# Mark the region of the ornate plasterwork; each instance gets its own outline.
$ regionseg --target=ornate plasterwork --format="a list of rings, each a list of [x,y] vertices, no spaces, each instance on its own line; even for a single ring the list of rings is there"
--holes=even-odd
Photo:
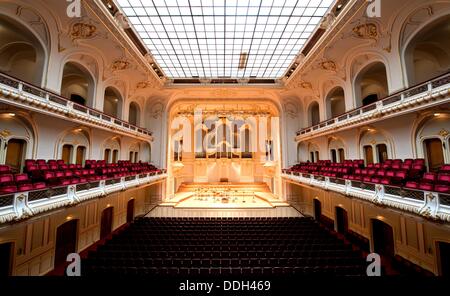
[[[116,71],[120,71],[128,69],[130,67],[130,63],[128,61],[119,59],[119,60],[114,61],[111,66],[111,70],[114,72]]]
[[[365,39],[370,39],[377,40],[379,36],[379,31],[378,33],[377,25],[373,23],[368,23],[364,24],[358,25],[353,28],[352,27],[353,36],[358,38]]]
[[[0,131],[0,137],[6,138],[10,136],[12,133],[8,130],[2,130],[4,131]]]
[[[445,138],[446,137],[449,135],[449,131],[445,130],[447,129],[444,129],[440,130],[439,134],[440,136]]]
[[[90,39],[96,36],[97,29],[94,25],[86,23],[78,22],[76,22],[71,26],[70,33],[69,32],[72,41],[83,39]]]
[[[336,72],[337,70],[337,66],[335,62],[330,60],[322,62],[319,63],[321,69],[329,71],[333,71]]]

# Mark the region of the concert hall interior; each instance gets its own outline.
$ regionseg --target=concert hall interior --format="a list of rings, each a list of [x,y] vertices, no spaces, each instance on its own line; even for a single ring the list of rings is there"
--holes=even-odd
[[[345,276],[364,277],[372,275],[450,276],[450,0],[238,0],[0,0],[0,276],[140,275],[172,278],[198,276]]]

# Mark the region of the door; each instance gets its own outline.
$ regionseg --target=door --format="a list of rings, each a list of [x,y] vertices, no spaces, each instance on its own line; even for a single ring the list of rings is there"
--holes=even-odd
[[[14,173],[17,173],[21,171],[22,163],[24,159],[24,155],[26,146],[26,142],[24,140],[16,139],[10,139],[7,144],[7,148],[6,155],[5,164],[9,166]]]
[[[347,233],[348,229],[348,218],[347,211],[344,209],[340,207],[336,207],[336,228],[337,232],[343,234]]]
[[[318,199],[314,199],[313,202],[314,217],[316,221],[320,221],[321,217],[321,203]]]
[[[393,230],[391,226],[381,221],[376,219],[372,219],[372,230],[373,242],[374,252],[379,254],[379,255],[391,258],[395,255],[394,241]]]
[[[446,277],[450,276],[450,243],[442,242],[437,242],[437,247],[439,263],[439,271],[441,276],[446,276]]]
[[[379,163],[383,163],[388,159],[387,146],[384,144],[379,144],[376,146],[377,148],[378,159]]]
[[[128,201],[127,206],[127,217],[126,219],[127,223],[132,222],[134,218],[134,209],[135,201],[136,200],[132,199]]]
[[[366,163],[366,165],[375,163],[374,162],[373,157],[373,150],[372,146],[364,146],[364,152]]]
[[[344,149],[341,148],[338,150],[339,154],[339,162],[342,163],[345,161],[345,154]]]
[[[104,239],[107,236],[112,232],[113,214],[113,207],[109,207],[105,209],[104,209],[101,215],[101,224],[100,239]]]
[[[333,163],[336,163],[337,161],[337,154],[335,149],[332,149],[331,152],[331,159]]]
[[[76,158],[76,164],[78,164],[83,165],[85,157],[85,153],[86,149],[84,146],[79,146],[77,147]]]
[[[444,163],[444,159],[442,143],[440,139],[435,138],[433,139],[428,139],[424,141],[426,153],[429,171],[432,172],[437,172],[439,169]]]
[[[13,243],[3,243],[1,244],[0,245],[0,278],[3,277],[10,276],[12,273],[12,268],[13,248]]]
[[[57,228],[55,248],[55,259],[54,266],[55,268],[62,265],[66,263],[67,255],[71,253],[76,253],[77,236],[77,232],[78,220],[72,220],[63,224]]]

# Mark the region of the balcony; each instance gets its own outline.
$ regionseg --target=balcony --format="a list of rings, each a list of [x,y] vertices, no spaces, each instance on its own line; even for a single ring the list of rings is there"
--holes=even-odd
[[[341,178],[334,178],[296,172],[290,172],[287,170],[283,170],[282,177],[289,182],[301,184],[341,193],[346,196],[355,197],[381,206],[385,206],[416,214],[429,219],[438,220],[445,222],[450,222],[450,194],[423,191],[378,184],[366,183],[359,181],[346,180]]]
[[[0,72],[0,102],[2,102],[29,110],[33,110],[57,117],[67,117],[71,120],[102,129],[109,130],[129,136],[141,138],[148,140],[152,138],[152,133],[144,128],[138,127],[94,109],[72,102],[66,98],[54,93],[27,83]]]
[[[167,177],[166,170],[161,171],[134,175],[91,182],[59,187],[48,188],[41,190],[8,194],[0,196],[0,224],[24,219],[55,209],[75,205],[84,201],[96,198],[120,191],[136,187],[148,185],[163,180]]]
[[[450,102],[449,94],[450,84],[450,73],[445,74],[427,82],[404,90],[387,97],[372,104],[355,109],[334,118],[322,122],[318,124],[301,130],[297,132],[296,140],[300,141],[317,136],[323,135],[334,132],[338,129],[341,130],[376,121],[383,117],[385,118],[394,116],[401,112],[412,112],[423,108]]]

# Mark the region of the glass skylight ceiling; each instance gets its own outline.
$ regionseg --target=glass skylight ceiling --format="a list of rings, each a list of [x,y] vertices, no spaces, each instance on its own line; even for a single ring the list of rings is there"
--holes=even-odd
[[[205,78],[280,78],[285,72],[335,0],[116,0],[167,76],[171,78],[190,78],[194,77]],[[248,53],[248,59],[245,69],[239,69],[240,53]]]

